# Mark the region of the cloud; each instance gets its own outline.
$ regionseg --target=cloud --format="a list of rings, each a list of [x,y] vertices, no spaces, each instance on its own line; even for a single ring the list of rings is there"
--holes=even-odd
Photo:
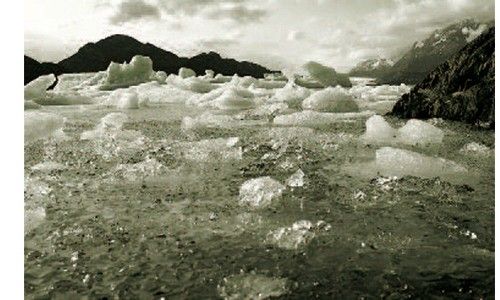
[[[238,24],[246,24],[260,21],[266,15],[266,11],[262,9],[258,8],[254,8],[248,7],[242,4],[235,5],[222,5],[215,7],[211,8],[206,14],[207,17],[214,20],[223,19],[229,20],[234,22]]]
[[[288,32],[287,40],[291,41],[295,41],[304,40],[306,37],[305,33],[301,31],[292,30]]]
[[[256,22],[258,22],[267,14],[265,10],[250,5],[252,4],[250,0],[159,0],[158,4],[166,14],[175,15],[200,15],[208,18],[212,20],[229,20],[239,24],[246,24]]]
[[[120,24],[141,19],[159,19],[161,15],[160,11],[158,7],[147,3],[141,0],[128,0],[118,3],[117,10],[112,17],[111,15],[110,22],[113,24]]]

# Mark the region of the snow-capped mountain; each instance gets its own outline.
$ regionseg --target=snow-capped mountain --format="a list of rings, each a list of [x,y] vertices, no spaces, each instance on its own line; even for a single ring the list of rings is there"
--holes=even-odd
[[[349,75],[354,76],[368,77],[372,77],[376,78],[386,73],[394,64],[393,60],[382,58],[378,58],[374,59],[371,59],[363,61],[359,63],[350,71]]]
[[[409,51],[398,61],[394,65],[388,72],[379,77],[380,82],[385,83],[398,84],[402,82],[412,84],[420,82],[426,75],[455,54],[461,49],[476,38],[490,27],[494,25],[492,21],[484,23],[478,22],[470,18],[435,31],[425,40],[415,42]]]

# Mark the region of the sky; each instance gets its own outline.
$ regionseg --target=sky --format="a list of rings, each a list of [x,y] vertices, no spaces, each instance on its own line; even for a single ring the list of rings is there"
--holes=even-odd
[[[129,35],[144,43],[148,42],[182,56],[191,56],[201,52],[215,51],[226,57],[256,62],[274,69],[287,69],[294,68],[312,60],[331,66],[340,71],[346,71],[360,61],[373,58],[396,58],[417,41],[426,38],[432,31],[452,23],[468,18],[485,21],[494,19],[494,0],[84,0],[25,0],[24,33],[25,54],[41,61],[58,61],[72,54],[87,42],[95,42],[112,34],[120,33]]]

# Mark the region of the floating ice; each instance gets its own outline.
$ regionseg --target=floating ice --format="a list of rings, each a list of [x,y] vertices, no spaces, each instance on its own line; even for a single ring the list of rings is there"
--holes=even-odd
[[[311,78],[319,82],[323,87],[334,86],[339,85],[345,87],[351,87],[352,85],[347,75],[337,73],[334,69],[320,64],[316,62],[308,62],[303,66],[304,70],[308,73]]]
[[[284,81],[272,81],[260,79],[253,84],[256,88],[271,89],[283,88],[286,84],[286,82]]]
[[[375,115],[371,117],[366,121],[366,130],[365,134],[361,136],[362,140],[369,143],[385,143],[394,141],[397,135],[397,130],[391,127],[391,125],[384,120],[383,116]]]
[[[140,132],[132,130],[123,130],[122,127],[124,123],[128,120],[128,116],[123,113],[110,113],[101,119],[101,120],[94,130],[86,131],[81,134],[81,140],[89,140],[94,142],[94,147],[95,151],[106,159],[127,154],[132,154],[137,152],[144,146],[145,140],[144,136]]]
[[[282,193],[286,188],[286,187],[277,181],[268,176],[248,180],[242,184],[239,193],[239,199],[240,203],[255,208],[265,207],[270,205],[272,201],[281,197]]]
[[[38,104],[45,106],[52,105],[70,105],[89,104],[93,104],[95,101],[89,97],[81,95],[77,92],[56,92],[48,91],[44,97],[39,98],[32,100]]]
[[[134,181],[143,180],[148,178],[152,178],[164,175],[167,170],[167,168],[155,159],[147,157],[144,161],[138,163],[132,164],[120,164],[112,171],[110,175],[113,179],[117,179],[129,181]]]
[[[193,117],[184,117],[181,124],[181,128],[184,130],[189,130],[198,128],[203,127],[209,127],[207,128],[216,127],[227,127],[234,123],[235,119],[233,117],[226,115],[219,115],[213,114],[209,112],[206,112],[201,115],[197,117],[191,118]]]
[[[60,163],[55,162],[51,161],[46,161],[37,164],[31,167],[31,170],[41,172],[49,172],[54,171],[63,170],[67,168],[66,166]]]
[[[198,93],[205,93],[209,92],[217,87],[213,85],[209,82],[197,77],[189,77],[184,79],[178,76],[171,74],[166,78],[166,83],[174,86],[181,89]]]
[[[315,237],[317,232],[321,230],[329,230],[331,226],[327,224],[323,221],[320,221],[315,224],[307,220],[301,220],[294,223],[289,227],[282,227],[269,233],[266,238],[266,243],[277,245],[278,247],[286,249],[291,250],[297,249],[306,245]]]
[[[24,184],[25,205],[24,210],[24,230],[26,235],[43,222],[44,218],[45,220],[46,212],[44,206],[50,198],[50,194],[52,190],[45,182],[35,179],[29,177],[25,177]]]
[[[329,86],[328,88],[318,91],[313,94],[307,98],[302,102],[302,108],[307,109],[325,112],[355,112],[359,110],[358,106],[351,95],[347,93],[345,89],[338,87],[333,88]]]
[[[131,60],[129,64],[125,63],[121,64],[111,62],[106,72],[106,77],[101,88],[106,90],[131,86],[152,80],[155,74],[152,68],[152,60],[148,57],[139,55],[135,55]]]
[[[398,176],[409,175],[425,177],[432,177],[449,175],[459,173],[468,172],[464,167],[452,161],[442,158],[425,156],[425,155],[410,151],[391,147],[382,147],[376,151],[376,168],[383,176]]]
[[[64,119],[58,115],[53,114],[34,111],[29,111],[24,113],[24,138],[25,142],[28,142],[49,137],[54,137],[62,134],[62,130],[64,123]]]
[[[183,67],[182,67],[179,69],[178,76],[184,79],[189,77],[193,77],[196,76],[196,73],[191,69]]]
[[[361,100],[370,101],[385,101],[390,100],[394,101],[398,99],[402,95],[410,91],[410,87],[404,84],[397,86],[384,85],[376,86],[366,86],[362,85],[353,87],[348,91],[351,95]]]
[[[486,145],[474,142],[470,142],[472,143],[465,144],[460,150],[461,153],[479,156],[488,156],[492,154],[492,150],[488,147]]]
[[[286,85],[286,86],[281,89],[276,90],[276,92],[273,97],[271,97],[269,101],[274,102],[285,102],[289,104],[289,105],[293,105],[297,106],[306,98],[311,94],[310,90],[299,86],[290,81]]]
[[[242,273],[243,274],[234,275],[224,278],[223,282],[217,287],[220,297],[227,300],[246,299],[251,299],[260,300],[278,297],[289,292],[288,284],[289,284],[287,279],[276,277],[268,277],[263,275],[253,274],[252,273],[248,274]]]
[[[237,160],[242,159],[242,148],[236,146],[239,140],[238,136],[229,138],[220,138],[203,140],[195,142],[187,142],[179,144],[182,155],[185,159],[202,162],[214,161],[214,159],[231,160]]]
[[[300,169],[299,169],[287,179],[286,184],[291,187],[302,187],[304,184],[304,176],[305,176],[304,172]]]
[[[187,100],[186,104],[190,105],[194,105],[204,107],[212,107],[222,109],[247,109],[256,106],[253,100],[254,96],[251,92],[246,89],[231,85],[221,87],[201,96],[197,95],[193,95],[190,99]]]
[[[421,145],[437,143],[441,143],[444,136],[442,130],[428,123],[419,120],[411,119],[402,127],[397,130],[393,128],[386,122],[384,118],[378,115],[376,115],[369,118],[366,122],[366,132],[361,137],[362,140],[368,143],[378,143],[382,144],[387,143],[400,143],[412,145],[420,144]]]
[[[41,76],[27,84],[24,88],[24,99],[26,100],[30,100],[43,97],[45,96],[47,88],[48,88],[55,82],[56,78],[53,74],[48,74],[50,75],[45,75]]]
[[[341,113],[331,113],[319,112],[308,110],[303,111],[284,115],[280,115],[274,118],[274,124],[278,125],[297,126],[317,126],[326,125],[347,120],[371,116],[374,113],[370,111],[357,112]]]
[[[110,106],[114,106],[120,109],[136,109],[140,106],[146,106],[149,99],[145,98],[142,98],[142,102],[139,101],[138,93],[132,89],[117,89],[110,94],[106,102],[106,104]]]
[[[141,103],[180,103],[184,102],[195,93],[186,90],[180,89],[170,85],[162,85],[156,82],[149,82],[138,85],[134,88],[138,95],[139,99],[139,106],[141,106]]]
[[[217,74],[212,80],[209,81],[212,83],[225,83],[229,82],[234,78],[231,76],[225,76],[221,74]]]
[[[411,119],[402,127],[398,131],[398,138],[400,142],[413,145],[418,144],[424,144],[441,143],[443,139],[444,135],[442,130],[426,122],[414,119]]]
[[[165,83],[167,77],[167,73],[163,71],[157,71],[154,76],[154,78],[156,81],[157,82],[161,84],[161,83]]]

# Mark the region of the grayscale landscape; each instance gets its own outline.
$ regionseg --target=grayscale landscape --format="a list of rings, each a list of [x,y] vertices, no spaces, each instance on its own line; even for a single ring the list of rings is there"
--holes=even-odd
[[[494,297],[495,228],[494,1],[381,1],[283,1],[259,0],[187,1],[50,1],[25,1],[24,112],[24,288],[25,299],[490,299]]]

